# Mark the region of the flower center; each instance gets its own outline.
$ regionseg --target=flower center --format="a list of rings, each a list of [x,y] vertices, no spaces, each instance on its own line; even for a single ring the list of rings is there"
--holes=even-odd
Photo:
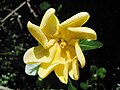
[[[61,48],[64,48],[66,45],[66,41],[62,38],[59,39],[59,44]]]

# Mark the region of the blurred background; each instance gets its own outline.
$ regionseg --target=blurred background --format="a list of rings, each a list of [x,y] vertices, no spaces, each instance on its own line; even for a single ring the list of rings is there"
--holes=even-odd
[[[39,25],[44,14],[47,9],[51,7],[56,9],[56,16],[59,18],[60,22],[61,22],[67,19],[77,13],[82,12],[84,11],[89,13],[91,17],[88,21],[84,26],[90,27],[91,28],[95,30],[97,34],[97,40],[103,43],[103,47],[98,49],[93,50],[84,52],[86,59],[86,65],[83,69],[79,69],[81,70],[79,82],[75,82],[73,81],[75,85],[79,90],[80,88],[79,83],[82,82],[86,81],[90,77],[90,73],[89,69],[91,65],[95,65],[99,67],[103,67],[107,70],[106,76],[105,78],[101,80],[102,84],[104,85],[104,89],[95,89],[98,90],[118,90],[115,88],[120,88],[120,60],[119,56],[120,52],[119,53],[120,47],[119,43],[120,41],[119,27],[120,25],[120,13],[119,15],[120,9],[119,4],[117,1],[109,0],[0,0],[0,86],[6,86],[13,89],[18,90],[38,90],[39,85],[38,81],[38,77],[28,76],[25,72],[25,65],[23,61],[23,56],[26,50],[30,48],[30,47],[37,46],[37,42],[28,31],[26,25],[27,27],[27,22],[30,21],[35,24]],[[52,78],[53,82],[48,81],[51,83],[51,88],[66,88],[66,86],[61,83],[57,78]],[[57,83],[54,87],[55,82],[56,81]],[[54,74],[52,76],[56,77],[54,75]],[[46,85],[41,85],[44,86]]]

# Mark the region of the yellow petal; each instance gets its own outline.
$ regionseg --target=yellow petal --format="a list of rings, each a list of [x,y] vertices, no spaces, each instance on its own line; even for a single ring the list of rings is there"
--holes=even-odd
[[[57,50],[52,63],[65,63],[66,55],[65,51],[63,49],[62,51],[59,45],[60,44],[57,44],[57,49],[56,47]]]
[[[51,62],[49,63],[44,63],[40,64],[40,67],[38,71],[38,75],[42,78],[46,78],[54,69],[58,64],[57,63],[55,64],[51,64]]]
[[[57,35],[57,30],[59,22],[56,16],[54,15],[55,11],[53,8],[49,8],[51,9],[48,9],[43,17],[42,21],[41,22],[40,27],[45,35],[49,37],[53,37],[56,33]]]
[[[51,59],[53,59],[57,49],[57,45],[55,44],[54,46],[49,49],[44,49],[41,45],[36,47],[33,47],[27,50],[24,55],[23,59],[26,64],[40,63],[44,62],[48,63],[49,62],[53,60]]]
[[[69,41],[69,47],[68,47],[72,57],[72,59],[71,63],[69,67],[69,76],[74,80],[78,80],[79,78],[79,70],[78,63],[77,59],[78,61],[76,54],[75,48],[72,46],[76,46],[75,45],[76,40],[74,39],[73,41],[72,39],[70,43]]]
[[[56,49],[57,51],[56,52],[52,61],[53,62],[45,63],[41,63],[38,73],[41,78],[45,78],[47,76],[54,70],[55,70],[55,66],[56,68],[60,63],[60,62],[64,61],[62,59],[64,58],[61,58],[60,53],[61,53],[61,49],[58,44],[55,45],[57,46]]]
[[[54,68],[56,69],[54,70],[56,75],[62,83],[67,84],[68,82],[68,70],[69,64],[68,63],[66,64],[60,64]]]
[[[59,55],[61,51],[60,47],[59,46],[57,42],[54,46],[56,47],[52,48],[49,48],[54,52],[56,53],[52,54],[51,52],[51,55],[53,55],[53,58],[50,58],[53,60],[50,62],[44,62],[40,64],[40,67],[38,73],[41,78],[45,78],[47,76],[54,70],[55,66],[57,66],[59,64],[56,58],[55,60],[55,57],[57,57],[61,60],[59,57]],[[46,61],[47,61],[47,60],[46,59]]]
[[[79,45],[79,42],[76,42],[75,45],[75,49],[77,57],[80,63],[82,69],[85,65],[85,58],[81,49]]]
[[[90,17],[88,13],[86,12],[81,12],[77,14],[68,19],[59,25],[66,28],[67,27],[75,27],[82,26],[89,18]]]
[[[73,27],[69,28],[68,29],[68,33],[69,37],[67,38],[72,39],[89,39],[96,40],[97,39],[96,32],[90,28],[86,27],[78,27],[72,28]]]
[[[54,70],[56,75],[62,83],[67,84],[68,80],[68,72],[69,66],[72,60],[71,61],[71,56],[69,50],[65,49],[67,48],[62,49],[58,46],[56,54],[52,63],[58,63],[59,65],[55,67],[55,69]]]
[[[78,61],[77,60],[73,60],[73,62],[72,62],[70,67],[69,76],[74,80],[78,80],[79,78],[79,72]]]
[[[44,33],[42,32],[39,26],[33,24],[29,21],[27,25],[28,29],[30,32],[39,43],[44,47],[45,47],[48,42],[48,40]]]
[[[54,59],[52,63],[54,64],[55,63],[63,64],[70,63],[74,57],[73,56],[73,52],[75,53],[74,51],[76,50],[73,51],[73,49],[74,48],[70,46],[69,48],[69,46],[62,49],[60,48],[59,43],[57,47],[56,50],[57,48],[56,55],[55,53]]]
[[[55,13],[55,9],[51,8],[47,10],[42,19],[40,26],[41,28],[45,26],[46,24],[46,23],[51,15]]]

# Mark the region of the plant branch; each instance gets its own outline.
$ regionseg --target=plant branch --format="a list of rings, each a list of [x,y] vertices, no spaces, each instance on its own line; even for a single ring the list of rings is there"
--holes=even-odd
[[[3,19],[2,21],[1,19],[1,23],[5,22],[12,14],[16,13],[16,11],[17,11],[26,4],[27,4],[27,5],[30,10],[30,12],[35,16],[33,17],[38,17],[38,16],[31,7],[30,3],[28,2],[31,0],[27,0],[23,2],[19,5],[19,6],[12,11],[4,18]]]
[[[22,7],[26,4],[26,1],[25,1],[22,3],[16,8],[7,15],[1,22],[2,23],[6,20],[13,14]]]
[[[31,7],[30,3],[28,2],[31,0],[27,0],[27,5],[30,10],[30,12],[35,16],[33,17],[38,17],[38,16]]]
[[[22,29],[22,24],[20,20],[21,15],[18,14],[20,13],[14,12],[14,15],[17,16],[17,20],[19,24],[21,29]],[[9,11],[13,11],[11,9],[7,9]]]

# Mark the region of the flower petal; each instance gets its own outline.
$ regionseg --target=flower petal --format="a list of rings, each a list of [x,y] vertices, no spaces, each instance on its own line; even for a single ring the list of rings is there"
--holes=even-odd
[[[57,48],[55,49],[57,49],[56,53],[54,57],[54,59],[52,63],[54,63],[65,64],[69,56],[67,55],[65,47],[64,49],[61,49],[59,45],[59,44],[57,44]]]
[[[54,51],[55,49],[55,53],[54,54],[51,62],[45,62],[40,64],[40,67],[38,73],[41,78],[45,78],[47,76],[54,70],[55,66],[57,66],[59,64],[57,60],[56,58],[55,60],[56,57],[59,58],[59,53],[60,55],[61,50],[58,44],[59,43],[54,44],[56,45],[55,48],[49,48]]]
[[[53,59],[57,49],[56,47],[57,47],[56,43],[54,46],[49,49],[44,49],[41,45],[36,47],[31,47],[33,48],[28,49],[24,55],[23,59],[26,64],[30,64],[39,63],[46,62],[47,63],[51,61],[53,60],[51,59]]]
[[[69,50],[65,48],[63,49],[61,49],[58,45],[58,48],[55,56],[54,59],[53,63],[58,63],[59,65],[55,67],[54,71],[55,71],[56,76],[58,77],[61,82],[67,84],[68,80],[68,72],[69,66],[72,60],[71,61],[71,56]]]
[[[54,68],[56,69],[54,70],[56,75],[62,83],[67,84],[68,82],[68,71],[69,63],[65,63],[67,64],[60,64]]]
[[[40,26],[41,28],[45,26],[47,21],[51,15],[55,13],[55,9],[51,8],[47,10],[42,19]]]
[[[77,14],[68,19],[59,25],[66,28],[67,27],[75,27],[82,26],[89,18],[90,17],[88,13],[86,12],[81,12]]]
[[[28,29],[30,32],[39,43],[44,47],[45,47],[48,42],[48,40],[44,33],[41,31],[40,27],[34,24],[33,24],[29,21],[27,25]]]
[[[86,27],[78,27],[72,28],[73,27],[69,28],[68,29],[68,33],[69,37],[67,38],[72,39],[89,39],[96,40],[97,39],[96,32],[90,28]]]
[[[80,63],[82,69],[84,67],[86,62],[85,63],[85,58],[81,49],[78,43],[79,43],[78,40],[75,44],[75,49],[77,57]]]
[[[74,80],[78,80],[79,78],[79,72],[78,61],[77,60],[73,60],[70,67],[69,76]]]
[[[49,36],[52,37],[53,37],[53,35],[57,34],[57,30],[59,22],[56,16],[54,15],[55,11],[53,8],[49,8],[51,9],[48,9],[43,17],[42,21],[41,22],[40,27],[45,35],[49,37]]]
[[[39,71],[39,73],[38,73],[41,78],[45,78],[47,76],[54,70],[55,70],[55,66],[56,67],[60,64],[60,60],[61,62],[64,61],[63,57],[62,59],[61,57],[60,53],[61,55],[61,49],[57,43],[56,46],[57,46],[56,49],[57,51],[56,52],[52,61],[53,62],[45,63],[41,63]],[[62,60],[63,61],[61,61],[61,60]]]
[[[42,78],[46,78],[54,69],[58,64],[57,63],[55,64],[51,64],[51,62],[49,63],[41,63],[40,67],[38,71],[38,75]]]

